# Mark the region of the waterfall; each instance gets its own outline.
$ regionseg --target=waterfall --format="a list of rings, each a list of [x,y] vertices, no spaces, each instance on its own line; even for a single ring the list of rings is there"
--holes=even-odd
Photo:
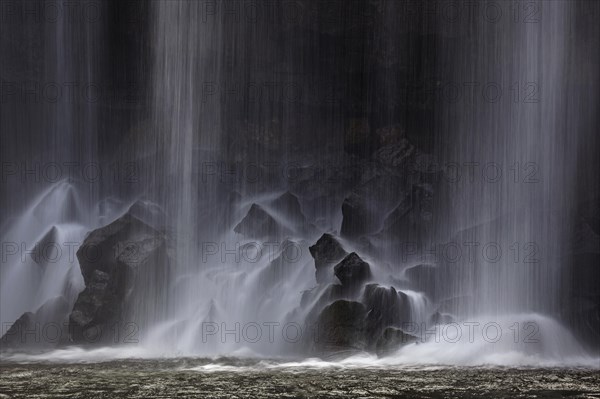
[[[445,80],[459,87],[461,97],[455,101],[447,97],[441,103],[447,123],[440,133],[443,151],[441,159],[455,180],[449,183],[452,202],[445,210],[444,218],[452,233],[449,239],[463,250],[464,274],[454,290],[474,295],[474,313],[501,314],[535,311],[557,315],[559,308],[561,268],[567,266],[564,249],[569,237],[571,216],[569,209],[575,199],[575,165],[578,142],[577,129],[577,114],[570,107],[569,81],[565,77],[569,72],[570,48],[576,45],[570,35],[575,6],[574,2],[554,1],[534,4],[540,8],[535,23],[522,23],[506,17],[496,24],[482,18],[469,25],[458,27],[460,40],[441,50],[449,64],[445,71]],[[472,250],[472,260],[467,260],[467,250]]]
[[[318,2],[299,0],[301,15],[291,14],[288,2],[272,3],[263,25],[246,15],[251,8],[228,9],[225,2],[159,0],[135,7],[144,18],[128,48],[109,34],[110,29],[134,30],[124,21],[89,23],[64,19],[23,30],[41,38],[41,61],[21,55],[26,81],[96,83],[122,79],[123,70],[140,72],[146,95],[129,108],[115,99],[9,104],[2,110],[3,200],[0,323],[8,327],[26,313],[52,308],[59,297],[69,311],[55,317],[70,321],[78,299],[86,305],[106,299],[100,294],[88,297],[91,284],[75,254],[94,232],[126,217],[150,236],[141,237],[141,245],[164,244],[143,267],[132,267],[117,254],[95,269],[106,280],[119,267],[132,275],[119,281],[115,319],[135,325],[137,347],[130,354],[188,356],[313,356],[325,347],[317,330],[332,320],[341,324],[341,351],[386,353],[385,362],[455,364],[560,364],[559,358],[582,359],[586,354],[573,325],[595,321],[581,312],[566,318],[577,298],[583,303],[578,310],[594,312],[595,291],[575,294],[579,277],[572,242],[588,184],[591,199],[599,193],[593,174],[582,163],[596,164],[597,55],[587,56],[595,40],[582,40],[588,32],[597,33],[578,1],[556,0],[500,9],[508,14],[488,14],[499,2],[483,0],[476,16],[459,22],[443,13],[433,17],[422,10],[417,13],[424,26],[403,26],[395,18],[407,12],[401,1],[361,2],[348,8],[341,0],[340,21],[329,21]],[[491,343],[485,329],[472,341],[464,337],[437,339],[467,322],[513,332]],[[30,179],[28,173],[51,165],[75,165],[76,178]],[[138,181],[109,180],[110,167],[134,164]],[[1,35],[21,41],[30,37],[11,26],[0,26]],[[407,85],[434,104],[413,103],[409,93],[393,94]],[[121,251],[130,237],[107,236],[106,246]],[[98,181],[85,178],[85,164],[104,172]],[[434,93],[414,81],[433,75]],[[408,337],[411,343],[387,352],[387,345]],[[521,339],[534,326],[536,342]],[[121,6],[111,3],[105,8],[115,13]],[[403,322],[419,328],[404,332]],[[43,246],[51,248],[38,260]],[[129,63],[122,70],[119,56]],[[453,260],[449,248],[460,252]]]

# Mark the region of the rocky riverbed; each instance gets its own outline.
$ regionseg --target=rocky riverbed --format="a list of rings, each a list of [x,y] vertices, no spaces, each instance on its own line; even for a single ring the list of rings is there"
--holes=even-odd
[[[419,398],[491,397],[513,398],[548,397],[600,398],[600,375],[596,370],[582,369],[488,368],[410,367],[350,367],[321,362],[284,363],[280,361],[227,359],[188,359],[164,360],[128,360],[94,363],[65,364],[0,362],[0,398],[161,398],[184,397],[219,398],[239,397],[266,398],[398,398],[402,397]]]

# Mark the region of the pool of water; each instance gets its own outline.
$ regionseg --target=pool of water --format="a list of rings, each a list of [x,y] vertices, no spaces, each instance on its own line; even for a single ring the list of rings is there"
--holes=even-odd
[[[300,361],[228,358],[207,359],[193,358],[174,359],[127,359],[85,363],[19,362],[3,360],[0,364],[0,398],[160,398],[183,397],[221,398],[236,397],[269,398],[328,398],[332,397],[353,398],[387,398],[412,397],[417,398],[494,397],[516,398],[525,397],[565,397],[600,398],[600,374],[597,369],[583,368],[525,368],[414,366],[362,366],[317,360]]]

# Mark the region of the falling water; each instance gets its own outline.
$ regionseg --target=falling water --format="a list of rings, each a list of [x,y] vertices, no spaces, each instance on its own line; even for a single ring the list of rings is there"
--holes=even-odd
[[[124,316],[140,327],[140,343],[132,355],[306,355],[310,352],[293,340],[241,340],[220,338],[223,329],[235,335],[254,334],[257,325],[264,335],[270,326],[303,325],[331,287],[315,282],[315,264],[308,248],[325,232],[340,235],[341,203],[361,179],[381,172],[359,155],[342,154],[344,135],[328,131],[339,130],[344,113],[335,106],[313,113],[310,96],[296,105],[227,105],[215,91],[237,76],[227,68],[241,59],[253,61],[253,53],[291,45],[265,27],[242,28],[226,24],[227,13],[207,18],[206,2],[164,0],[149,4],[147,41],[151,43],[148,123],[133,143],[121,143],[110,161],[136,160],[145,166],[140,186],[124,188],[65,180],[40,187],[24,187],[6,208],[18,215],[1,225],[3,241],[32,244],[48,241],[82,243],[87,233],[122,216],[137,199],[162,210],[144,221],[167,237],[168,264],[141,271],[136,278],[137,288]],[[369,359],[370,363],[516,364],[548,359],[581,359],[585,352],[561,321],[564,270],[569,267],[568,248],[577,197],[577,157],[586,138],[577,133],[590,117],[573,105],[578,93],[564,76],[573,76],[583,55],[573,34],[577,4],[568,1],[538,2],[542,15],[537,23],[518,23],[507,17],[496,23],[478,17],[466,24],[445,23],[424,29],[440,35],[435,45],[437,78],[470,90],[455,102],[442,97],[431,111],[436,127],[432,153],[443,167],[442,174],[460,173],[461,179],[447,180],[433,189],[441,195],[435,207],[435,229],[425,241],[433,246],[452,243],[475,252],[455,263],[442,258],[423,266],[421,258],[403,264],[400,239],[386,235],[384,221],[402,201],[385,191],[382,199],[373,194],[375,233],[363,240],[345,236],[338,239],[346,252],[357,252],[370,265],[373,282],[407,301],[407,322],[420,326],[430,323],[432,316],[449,318],[419,332],[431,335],[418,344],[407,345],[384,360]],[[35,252],[1,264],[1,323],[9,323],[60,296],[71,310],[84,285],[76,257],[52,267],[36,262]],[[48,162],[100,161],[99,144],[102,140],[97,109],[90,104],[44,105],[43,118],[47,123]],[[98,51],[90,50],[103,34],[103,26],[85,27],[84,42],[75,41],[67,22],[48,28],[53,39],[45,44],[47,77],[65,80],[103,76]],[[314,160],[326,169],[337,163],[345,170],[326,183],[279,178],[253,185],[247,180],[224,181],[213,176],[214,169],[233,168],[240,159],[250,162],[296,162],[302,175]],[[507,335],[492,346],[486,336],[440,340],[433,338],[448,332],[450,324],[494,321],[504,332],[531,325],[543,330],[543,339],[530,346]],[[248,213],[260,206],[281,228],[273,238],[250,239],[235,229]],[[331,65],[311,64],[300,56],[298,65],[288,66],[284,73],[326,74]],[[356,108],[369,107],[374,83],[366,79],[356,84],[362,104],[347,113],[360,115]],[[341,51],[334,68],[347,62],[361,71],[367,61]],[[417,283],[409,270],[414,266],[442,273]],[[387,14],[383,25],[369,28],[381,36],[399,29]],[[262,124],[256,148],[247,148],[254,119]],[[300,216],[277,204],[297,195]],[[387,68],[369,70],[374,81],[388,79]],[[68,50],[85,47],[82,65]],[[359,300],[367,292],[363,287],[358,294],[343,293],[343,299]],[[347,84],[354,71],[331,81]],[[390,51],[393,43],[374,43]],[[394,119],[386,109],[380,120]],[[253,43],[267,36],[273,43]],[[9,191],[18,192],[20,186],[14,182]],[[298,112],[297,121],[285,117]],[[343,47],[332,39],[331,48]],[[272,30],[290,28],[283,23]]]

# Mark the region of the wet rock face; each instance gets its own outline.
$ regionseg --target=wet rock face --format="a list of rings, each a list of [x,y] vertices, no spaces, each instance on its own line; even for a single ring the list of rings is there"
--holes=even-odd
[[[78,258],[85,284],[85,288],[79,295],[69,317],[69,330],[73,343],[100,343],[110,341],[116,324],[121,323],[130,299],[139,291],[152,289],[148,287],[135,287],[135,281],[138,274],[168,269],[167,243],[164,235],[128,213],[107,226],[95,230],[89,234],[77,252]]]
[[[316,339],[315,346],[319,352],[333,352],[351,350],[363,350],[366,348],[365,331],[365,324],[366,308],[359,302],[344,300],[338,300],[324,308],[317,321],[316,328]]]
[[[327,282],[331,280],[330,275],[333,276],[332,270],[332,266],[336,264],[348,254],[343,248],[337,239],[336,239],[330,234],[326,233],[312,246],[308,248],[315,262],[316,274],[316,280],[319,284]]]
[[[262,206],[253,203],[247,214],[234,228],[234,232],[241,234],[249,238],[260,239],[275,238],[284,232],[283,228]]]
[[[334,274],[340,281],[345,289],[354,291],[360,289],[363,283],[367,281],[371,278],[371,273],[369,264],[361,259],[355,252],[348,255],[339,263],[334,268]]]
[[[402,323],[410,321],[410,311],[409,300],[406,294],[396,291],[394,287],[384,287],[377,284],[368,284],[365,288],[363,295],[362,301],[367,310],[366,323],[366,330],[368,338],[368,342],[372,347],[378,338],[387,327],[399,327]]]
[[[391,354],[401,348],[402,346],[413,343],[418,341],[418,337],[411,335],[397,328],[389,327],[386,328],[378,339],[375,345],[375,350],[378,356],[385,356]]]

